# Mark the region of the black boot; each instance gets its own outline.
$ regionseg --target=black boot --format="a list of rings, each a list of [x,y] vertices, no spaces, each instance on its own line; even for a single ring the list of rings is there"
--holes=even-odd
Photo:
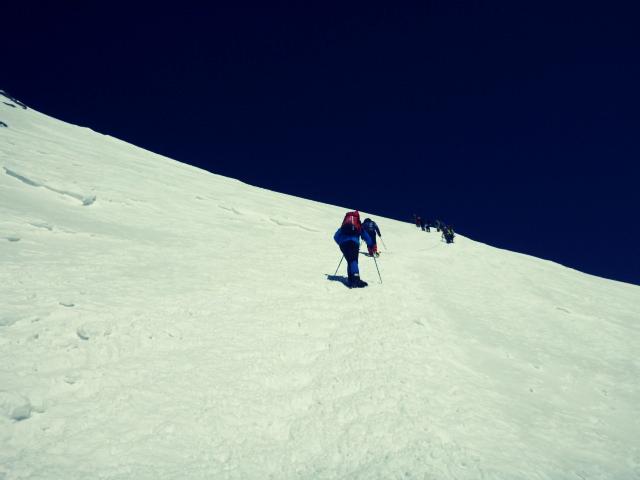
[[[352,288],[363,288],[368,286],[368,283],[360,279],[359,275],[355,274],[350,278],[349,287]]]

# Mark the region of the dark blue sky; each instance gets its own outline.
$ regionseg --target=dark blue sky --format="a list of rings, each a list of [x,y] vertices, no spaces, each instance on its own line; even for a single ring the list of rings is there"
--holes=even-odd
[[[640,41],[637,10],[607,2],[422,2],[423,8],[341,8],[311,7],[160,9],[117,10],[76,1],[55,8],[18,6],[4,11],[0,87],[42,112],[119,138],[190,164],[261,187],[408,220],[414,213],[451,222],[458,231],[480,241],[552,260],[592,274],[640,284],[639,171]]]

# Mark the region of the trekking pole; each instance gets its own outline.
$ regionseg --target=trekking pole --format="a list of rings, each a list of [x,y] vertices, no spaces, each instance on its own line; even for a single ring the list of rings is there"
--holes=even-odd
[[[377,271],[380,279],[380,283],[382,284],[382,281],[379,269],[377,263],[376,257],[374,256],[371,257],[374,259],[374,260]]]
[[[343,259],[344,259],[344,254],[341,258],[335,273],[334,272],[334,276],[336,276],[338,272],[338,271]]]

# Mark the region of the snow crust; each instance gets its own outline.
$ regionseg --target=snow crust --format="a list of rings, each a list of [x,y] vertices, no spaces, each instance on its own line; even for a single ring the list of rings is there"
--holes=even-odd
[[[191,167],[106,136],[12,105],[11,98],[0,98],[0,184],[0,479],[379,479],[640,479],[640,287],[586,275],[554,263],[488,246],[458,235],[453,246],[406,223],[366,214],[378,221],[387,245],[378,261],[384,284],[379,283],[373,260],[360,256],[361,271],[370,288],[350,291],[333,275],[341,256],[331,238],[346,209],[275,193]]]

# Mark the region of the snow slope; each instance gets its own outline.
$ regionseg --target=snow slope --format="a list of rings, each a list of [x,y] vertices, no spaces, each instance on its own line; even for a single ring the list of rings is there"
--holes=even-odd
[[[372,259],[361,257],[361,271],[370,288],[350,291],[333,275],[341,256],[331,237],[346,210],[257,188],[176,162],[92,131],[55,120],[0,96],[0,172],[0,479],[390,479],[639,479],[640,471],[640,287],[598,278],[543,260],[498,249],[458,236],[454,245],[442,244],[438,233],[422,233],[410,224],[376,217],[389,249],[378,261],[384,283],[380,285]]]

